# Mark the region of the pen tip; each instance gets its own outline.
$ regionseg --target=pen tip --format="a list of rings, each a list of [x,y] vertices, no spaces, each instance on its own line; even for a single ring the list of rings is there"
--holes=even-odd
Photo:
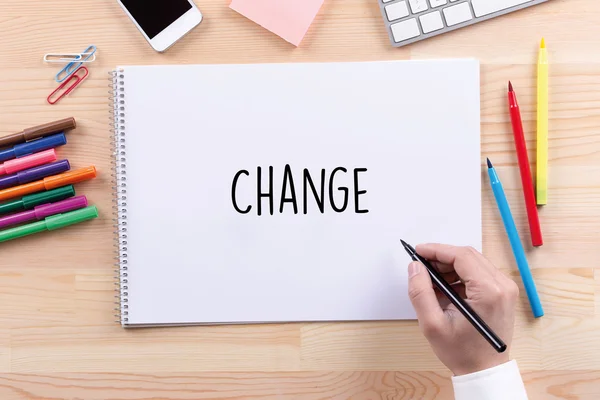
[[[413,257],[416,252],[416,250],[410,245],[403,240],[402,239],[400,240],[405,250]]]
[[[539,46],[543,49],[546,48],[545,40],[543,37],[541,40],[541,45]]]
[[[487,158],[487,164],[489,169],[493,168],[492,162],[491,162],[489,158]]]
[[[509,81],[508,86],[509,92],[513,92],[513,87],[511,81]]]

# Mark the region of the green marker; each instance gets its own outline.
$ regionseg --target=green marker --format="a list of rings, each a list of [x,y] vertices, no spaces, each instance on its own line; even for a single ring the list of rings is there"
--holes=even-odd
[[[75,196],[75,190],[73,185],[69,185],[48,191],[22,197],[20,200],[15,200],[1,204],[0,205],[0,215],[32,209],[37,206],[63,200]]]
[[[98,211],[96,206],[91,206],[82,209],[62,214],[55,215],[45,218],[45,220],[5,230],[0,232],[0,242],[3,242],[42,232],[55,230],[96,218],[98,217]]]

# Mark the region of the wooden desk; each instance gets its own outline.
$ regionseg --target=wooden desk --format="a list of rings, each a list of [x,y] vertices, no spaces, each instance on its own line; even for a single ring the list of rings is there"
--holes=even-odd
[[[0,399],[251,399],[452,399],[449,373],[436,359],[414,322],[326,324],[296,324],[273,326],[202,327],[125,331],[113,322],[113,259],[110,190],[107,71],[117,64],[224,63],[377,60],[447,57],[476,57],[482,61],[482,152],[499,166],[521,232],[528,232],[505,97],[508,78],[517,86],[532,157],[535,150],[535,64],[538,43],[543,34],[549,46],[551,65],[550,199],[540,213],[546,242],[544,248],[527,250],[547,316],[533,322],[523,293],[512,355],[519,361],[531,399],[595,399],[600,397],[600,283],[595,276],[600,254],[600,6],[596,0],[559,0],[402,49],[390,47],[375,0],[327,0],[301,47],[296,49],[227,8],[225,0],[198,0],[206,19],[201,26],[163,56],[152,51],[113,0],[89,1],[61,0],[14,1],[0,0],[0,134],[5,135],[29,126],[74,115],[80,125],[59,154],[70,159],[75,168],[95,163],[101,173],[98,179],[76,188],[101,209],[101,219],[52,234],[39,235],[0,246]],[[98,61],[90,65],[90,78],[73,95],[52,107],[44,99],[56,86],[52,79],[58,68],[42,64],[44,53],[58,51],[83,51],[90,43],[99,46]],[[488,186],[484,185],[484,253],[520,283],[510,248]]]

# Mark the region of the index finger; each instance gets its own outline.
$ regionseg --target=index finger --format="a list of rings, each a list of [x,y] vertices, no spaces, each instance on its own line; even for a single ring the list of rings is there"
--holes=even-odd
[[[428,260],[436,261],[440,263],[453,266],[457,274],[462,278],[465,283],[472,280],[481,279],[481,274],[494,277],[497,272],[496,268],[480,253],[469,247],[460,247],[442,244],[423,244],[416,247],[417,253]]]

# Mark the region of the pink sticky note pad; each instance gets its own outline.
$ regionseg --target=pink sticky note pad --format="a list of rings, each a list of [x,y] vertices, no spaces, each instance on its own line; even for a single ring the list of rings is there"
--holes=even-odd
[[[242,15],[281,37],[295,46],[299,45],[322,5],[325,0],[232,0],[230,6],[234,10]]]

